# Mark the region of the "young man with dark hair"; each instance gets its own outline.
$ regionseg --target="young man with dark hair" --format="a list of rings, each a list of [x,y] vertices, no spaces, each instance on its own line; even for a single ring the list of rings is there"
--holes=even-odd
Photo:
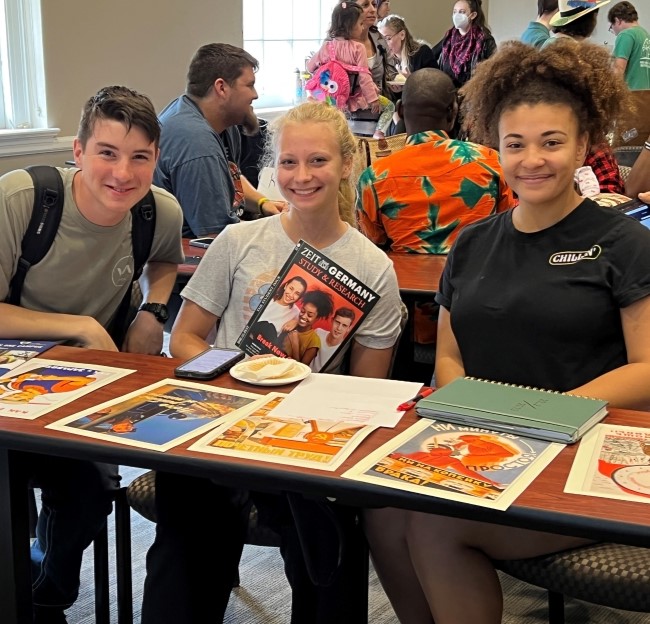
[[[613,65],[615,70],[624,75],[625,80],[631,90],[643,90],[650,89],[650,35],[647,30],[640,26],[638,20],[638,14],[634,6],[630,2],[624,1],[616,4],[608,12],[609,29],[616,37],[613,54]]]
[[[520,38],[521,41],[534,47],[540,47],[550,36],[550,19],[558,12],[558,0],[538,0],[538,16],[535,21],[531,21],[523,33]]]
[[[162,129],[161,146],[162,156],[158,162],[154,179],[156,183],[174,194],[181,204],[184,215],[183,235],[187,237],[216,236],[229,224],[238,222],[245,212],[256,216],[276,213],[283,208],[285,202],[273,202],[262,196],[241,173],[239,166],[241,155],[241,138],[237,125],[242,124],[249,134],[256,133],[258,121],[250,104],[258,97],[255,88],[255,72],[259,66],[257,60],[242,49],[228,44],[212,43],[200,47],[190,62],[185,94],[168,104],[160,115]]]
[[[315,331],[321,342],[320,348],[314,359],[310,365],[311,369],[315,372],[322,370],[331,357],[351,331],[355,321],[356,316],[354,311],[350,308],[343,306],[335,310],[331,323],[331,327],[329,331],[321,328],[316,328]]]
[[[84,107],[80,126],[73,150],[77,168],[57,169],[63,181],[64,197],[61,220],[49,253],[26,273],[19,305],[6,303],[34,204],[34,184],[28,172],[19,169],[0,177],[0,302],[0,333],[4,338],[65,340],[82,347],[115,351],[120,348],[132,352],[157,354],[161,352],[165,307],[175,281],[177,265],[183,258],[180,234],[182,215],[178,202],[166,191],[151,186],[158,150],[160,128],[150,99],[124,87],[106,87],[90,98]],[[82,553],[105,524],[119,480],[115,467],[83,461],[36,455],[29,465],[35,486],[41,489],[42,509],[38,519],[36,539],[32,547],[34,622],[40,624],[65,624],[64,611],[77,599]],[[107,330],[130,286],[134,268],[131,229],[132,221],[131,208],[146,196],[151,188],[154,194],[156,219],[152,247],[140,281],[145,303],[129,327],[123,344],[116,344]]]

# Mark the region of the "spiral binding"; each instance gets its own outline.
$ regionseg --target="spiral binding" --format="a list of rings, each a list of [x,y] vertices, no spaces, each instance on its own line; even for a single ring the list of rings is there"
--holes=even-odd
[[[513,384],[504,382],[465,376],[464,378],[468,380],[480,381],[481,382],[504,386],[537,391],[546,393],[569,396],[599,401],[602,400],[595,397],[591,397],[582,395],[571,394],[564,392],[550,390],[536,387]]]

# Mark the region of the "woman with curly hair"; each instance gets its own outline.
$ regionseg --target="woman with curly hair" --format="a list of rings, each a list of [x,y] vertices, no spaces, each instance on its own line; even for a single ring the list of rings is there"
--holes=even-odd
[[[628,216],[579,196],[574,187],[574,172],[584,159],[589,143],[601,141],[629,99],[623,79],[612,71],[608,50],[595,45],[566,41],[540,51],[519,42],[509,42],[479,68],[464,89],[466,121],[471,121],[475,140],[499,148],[504,176],[521,201],[514,209],[487,218],[463,230],[449,254],[436,300],[440,305],[435,376],[438,387],[464,375],[605,399],[612,407],[640,409],[650,404],[650,231]],[[586,545],[585,539],[397,509],[366,510],[365,525],[376,570],[402,624],[496,624],[502,621],[502,595],[493,561],[528,558]],[[562,251],[580,251],[578,261],[563,260]]]

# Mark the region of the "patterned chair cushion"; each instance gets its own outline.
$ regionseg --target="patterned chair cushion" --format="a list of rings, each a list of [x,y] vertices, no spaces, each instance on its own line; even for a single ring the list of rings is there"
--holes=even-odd
[[[595,604],[631,611],[650,612],[650,549],[609,543],[601,543],[540,557],[527,559],[495,562],[499,569],[518,579],[554,592]]]
[[[151,470],[141,475],[132,481],[126,489],[126,497],[131,508],[148,520],[156,523],[155,494],[155,471]],[[248,523],[246,543],[261,546],[280,546],[280,536],[269,527],[259,522],[257,509],[253,504],[249,504],[244,510],[248,515]]]

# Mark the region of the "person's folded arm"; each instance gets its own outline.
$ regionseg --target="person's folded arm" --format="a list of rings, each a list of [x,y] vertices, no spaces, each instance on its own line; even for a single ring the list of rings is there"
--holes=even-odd
[[[632,198],[636,198],[639,194],[650,190],[650,149],[642,148],[638,156],[630,170],[629,174],[625,182],[625,194]],[[650,142],[650,137],[645,140]]]
[[[441,387],[454,380],[455,378],[464,376],[465,372],[459,347],[452,329],[450,321],[450,312],[444,307],[440,305],[437,332],[435,368],[435,381],[436,387]]]
[[[128,352],[156,355],[161,353],[163,342],[163,331],[164,327],[151,312],[139,311],[128,329],[122,349]],[[140,281],[143,297],[143,302],[152,303],[167,303],[171,294],[177,275],[177,265],[169,262],[148,262],[144,268]]]
[[[170,343],[170,351],[172,356],[186,360],[205,350],[210,346],[206,339],[219,322],[219,318],[190,300],[185,298],[172,328]]]
[[[622,75],[624,75],[628,63],[627,59],[623,58],[613,58],[613,67],[614,71]]]
[[[105,329],[94,318],[87,316],[34,311],[6,303],[0,303],[0,334],[3,338],[31,340],[39,339],[72,341],[81,347],[111,351],[118,351],[117,347]]]
[[[254,188],[244,175],[241,175],[242,186],[246,203],[246,212],[254,214],[261,213],[262,216],[268,216],[278,214],[287,208],[287,202],[283,200],[273,200],[269,199],[263,203],[260,208],[258,201],[264,198],[264,195]]]
[[[362,345],[359,341],[353,340],[351,348],[349,373],[354,376],[384,379],[388,377],[394,347],[390,347],[381,349],[376,349]]]
[[[650,296],[647,296],[620,310],[624,336],[628,360],[627,364],[602,375],[583,385],[572,390],[572,394],[587,396],[607,400],[612,407],[650,410]]]

